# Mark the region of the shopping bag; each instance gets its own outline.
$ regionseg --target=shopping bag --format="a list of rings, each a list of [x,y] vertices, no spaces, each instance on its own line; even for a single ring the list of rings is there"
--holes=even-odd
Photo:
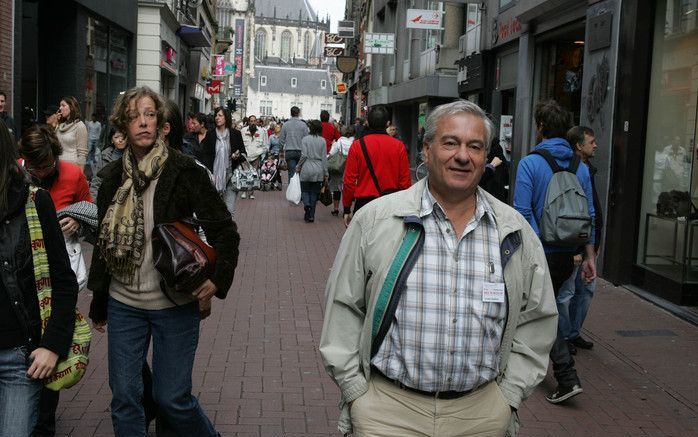
[[[233,191],[252,191],[260,189],[260,177],[258,171],[248,163],[244,162],[235,169],[231,177],[231,183]]]
[[[286,199],[291,203],[297,205],[301,202],[301,191],[300,178],[298,173],[295,173],[292,177],[289,183],[286,193]]]
[[[76,276],[78,284],[78,291],[82,291],[86,287],[88,279],[88,275],[85,261],[82,252],[81,244],[77,238],[68,237],[65,240],[66,249],[69,256],[71,267]]]

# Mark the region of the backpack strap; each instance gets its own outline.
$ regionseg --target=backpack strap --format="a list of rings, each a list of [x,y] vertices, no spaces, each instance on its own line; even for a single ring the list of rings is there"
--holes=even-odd
[[[376,175],[369,155],[367,149],[365,142],[363,137],[360,138],[360,142],[367,166],[370,174],[373,180],[375,186],[378,192],[378,197],[382,196],[382,192]]]
[[[551,168],[554,174],[555,173],[565,170],[565,169],[560,167],[557,163],[554,157],[547,150],[541,149],[537,149],[539,150],[534,150],[529,153],[532,154],[542,156]]]
[[[567,171],[572,172],[570,173],[576,174],[576,173],[581,162],[581,160],[579,156],[575,154],[574,154],[567,169]]]
[[[575,175],[581,162],[579,155],[574,154],[570,161],[569,167],[565,168],[560,167],[554,157],[548,151],[543,149],[539,149],[530,152],[530,154],[538,155],[544,158],[555,174],[556,173],[562,171],[569,171]]]

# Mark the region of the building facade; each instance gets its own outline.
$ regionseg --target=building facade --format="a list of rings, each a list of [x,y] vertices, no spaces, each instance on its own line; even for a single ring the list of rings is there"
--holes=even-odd
[[[252,46],[254,41],[255,15],[254,0],[218,0],[219,41],[231,41],[227,47],[221,45],[217,53],[223,55],[226,63],[235,67],[232,71],[219,78],[222,82],[220,98],[221,103],[228,103],[235,108],[233,112],[233,118],[239,120],[243,118],[248,104],[248,90],[250,78],[254,76],[254,62]]]
[[[302,117],[307,119],[318,118],[321,110],[328,110],[333,118],[339,121],[341,108],[336,97],[335,88],[339,75],[331,59],[325,59],[323,55],[324,35],[329,32],[329,18],[320,19],[307,0],[298,0],[283,2],[276,2],[269,0],[256,0],[255,5],[255,27],[253,49],[255,69],[249,80],[247,114],[285,117],[290,117],[290,106],[298,106],[302,111]]]
[[[15,13],[13,97],[15,118],[18,126],[25,126],[49,104],[57,105],[63,96],[75,96],[80,102],[83,118],[89,118],[93,112],[103,119],[109,113],[117,95],[135,84],[136,59],[137,0],[118,0],[107,2],[92,0],[83,0],[52,2],[18,1],[14,3]]]
[[[354,20],[356,37],[350,44],[350,54],[358,56],[358,68],[354,73],[345,75],[349,90],[345,102],[348,119],[364,116],[368,107],[379,104],[387,105],[392,111],[392,118],[401,137],[408,147],[411,161],[415,161],[419,152],[418,133],[429,111],[436,106],[458,98],[457,76],[458,70],[456,63],[460,57],[458,48],[459,38],[463,33],[465,10],[464,4],[426,0],[415,0],[403,2],[392,0],[348,0],[346,7],[347,20]],[[442,28],[438,30],[406,28],[408,9],[418,9],[438,12],[442,17]],[[394,48],[387,53],[377,54],[364,53],[364,46],[366,34],[378,33],[394,35]]]

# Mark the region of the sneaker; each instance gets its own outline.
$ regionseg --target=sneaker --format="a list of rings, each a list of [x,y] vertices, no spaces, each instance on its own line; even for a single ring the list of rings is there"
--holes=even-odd
[[[251,199],[255,199],[255,198],[254,194],[250,194],[249,198]]]
[[[556,404],[560,403],[577,395],[583,392],[583,390],[579,384],[576,384],[570,387],[559,385],[556,391],[545,398],[551,403]]]
[[[568,341],[570,342],[570,343],[579,348],[584,349],[592,349],[594,345],[594,343],[586,340],[584,339],[580,336],[579,336],[574,339]]]

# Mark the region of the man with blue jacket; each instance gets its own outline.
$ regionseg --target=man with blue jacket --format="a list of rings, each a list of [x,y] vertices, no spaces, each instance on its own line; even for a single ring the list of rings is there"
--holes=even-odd
[[[532,154],[525,157],[520,161],[516,177],[514,196],[514,208],[524,216],[536,233],[540,237],[539,221],[542,215],[548,185],[553,175],[553,171],[543,156]],[[569,115],[556,101],[550,100],[538,104],[535,109],[535,119],[538,144],[533,151],[545,150],[553,156],[560,167],[565,168],[569,166],[574,153],[570,145],[565,138],[570,125]],[[546,398],[549,402],[557,404],[583,392],[567,343],[558,326],[558,334],[550,354],[554,372],[558,385],[557,390]],[[544,245],[543,246],[556,297],[564,281],[572,274],[574,267],[574,255],[577,248],[573,246],[567,247]],[[594,280],[596,276],[594,241],[593,228],[585,248],[585,256],[581,266],[583,279],[588,282]],[[588,210],[593,222],[595,214],[589,168],[581,162],[576,173],[588,202]]]

